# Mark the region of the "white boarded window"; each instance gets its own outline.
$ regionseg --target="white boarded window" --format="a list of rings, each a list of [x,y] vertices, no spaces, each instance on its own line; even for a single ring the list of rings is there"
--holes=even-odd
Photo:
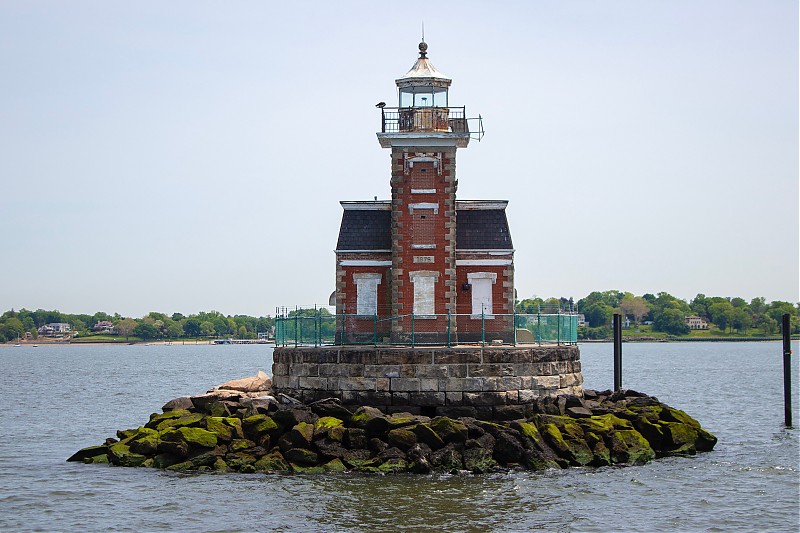
[[[472,316],[479,316],[484,315],[484,317],[491,316],[493,311],[492,290],[492,285],[496,282],[497,274],[489,272],[476,272],[467,274],[468,281],[471,285],[472,307]]]
[[[357,306],[356,313],[360,315],[373,315],[377,314],[377,286],[381,283],[381,273],[354,273],[353,278],[356,284],[357,300]]]
[[[417,271],[409,273],[410,279],[414,286],[414,292],[413,313],[416,315],[435,315],[435,283],[440,273],[432,271]]]

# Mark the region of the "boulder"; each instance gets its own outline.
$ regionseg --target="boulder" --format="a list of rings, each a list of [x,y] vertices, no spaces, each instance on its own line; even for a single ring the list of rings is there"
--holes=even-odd
[[[283,454],[284,458],[291,464],[297,464],[301,466],[313,466],[318,464],[319,460],[319,455],[316,453],[310,450],[302,448],[291,448]]]
[[[172,400],[168,402],[162,407],[162,411],[166,412],[175,410],[180,409],[187,410],[193,408],[193,403],[190,397],[184,396]]]
[[[283,472],[290,471],[291,467],[278,450],[274,450],[273,452],[260,458],[254,465],[255,470],[261,472]]]
[[[391,446],[395,446],[403,450],[407,450],[417,443],[417,437],[413,430],[403,428],[399,428],[388,431],[387,438],[388,442]]]
[[[256,376],[232,380],[224,383],[211,390],[228,390],[244,392],[255,392],[268,391],[271,389],[272,381],[267,374],[259,370]]]
[[[107,446],[103,445],[98,446],[92,446],[81,449],[66,460],[69,462],[85,462],[85,460],[100,456],[107,456],[108,450]]]
[[[349,423],[353,414],[350,410],[342,406],[340,400],[336,398],[329,398],[315,402],[310,405],[311,410],[319,417],[334,417],[339,419],[346,423]]]
[[[435,417],[430,424],[430,428],[446,443],[463,443],[468,439],[469,433],[467,426],[463,422],[446,417]]]
[[[501,464],[507,465],[512,464],[520,464],[523,458],[524,448],[520,440],[513,435],[509,430],[500,434],[497,438],[494,448],[493,457]]]
[[[463,455],[463,461],[465,469],[477,474],[489,472],[497,467],[497,463],[493,458],[491,450],[479,447],[469,448],[464,450]]]
[[[462,453],[457,449],[453,443],[449,443],[443,448],[432,453],[431,458],[431,464],[434,469],[451,472],[457,471],[463,469],[462,457]]]

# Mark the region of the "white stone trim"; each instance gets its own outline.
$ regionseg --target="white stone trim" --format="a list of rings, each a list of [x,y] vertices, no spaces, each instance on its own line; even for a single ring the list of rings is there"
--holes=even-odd
[[[505,255],[513,255],[516,249],[464,249],[458,248],[456,253],[483,253],[496,256]]]
[[[456,210],[504,210],[508,204],[508,200],[456,200]]]
[[[414,194],[434,194],[438,191],[435,189],[411,189],[411,193]]]
[[[370,279],[374,279],[381,280],[383,276],[381,273],[353,273],[352,276],[354,280]]]
[[[399,132],[395,133],[376,133],[380,144],[382,148],[399,147],[449,147],[466,148],[470,140],[470,133],[466,132],[462,133],[444,132]]]
[[[491,272],[473,272],[471,273],[467,273],[467,278],[470,283],[475,279],[490,279],[493,284],[496,283],[497,277],[497,273]]]
[[[469,260],[465,259],[456,260],[456,266],[503,266],[512,265],[513,261],[509,259],[473,259]]]
[[[411,247],[413,249],[436,249],[436,244],[412,244]]]
[[[439,272],[433,271],[413,271],[409,273],[409,277],[413,285],[413,293],[414,297],[412,311],[414,315],[435,315],[435,285],[439,277]]]
[[[379,201],[340,201],[340,205],[346,210],[391,210],[391,200],[381,200]]]
[[[373,267],[377,267],[386,266],[387,267],[392,265],[392,261],[370,260],[344,260],[339,262],[339,266],[356,266]]]
[[[441,272],[435,271],[426,271],[422,270],[420,271],[413,271],[409,272],[409,278],[411,282],[414,282],[416,278],[424,277],[428,278],[433,277],[437,282]]]
[[[414,203],[408,204],[409,213],[413,214],[415,209],[428,209],[433,210],[434,214],[438,214],[439,210],[439,203],[423,202],[418,203]]]

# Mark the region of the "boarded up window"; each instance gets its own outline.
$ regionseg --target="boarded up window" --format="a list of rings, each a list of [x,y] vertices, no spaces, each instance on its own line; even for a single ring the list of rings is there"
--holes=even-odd
[[[416,315],[431,315],[435,314],[435,283],[438,276],[437,272],[410,272],[410,278],[414,286],[414,292],[413,313]]]
[[[356,313],[360,315],[373,315],[377,314],[377,287],[381,280],[381,274],[377,273],[354,273],[353,277],[356,284],[357,298],[357,306]]]

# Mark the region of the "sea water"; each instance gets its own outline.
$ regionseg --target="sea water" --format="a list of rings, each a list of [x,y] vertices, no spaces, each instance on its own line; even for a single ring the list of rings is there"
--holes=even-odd
[[[580,468],[541,472],[510,471],[485,475],[388,476],[345,474],[322,476],[245,474],[182,474],[142,468],[134,469],[64,462],[77,449],[101,443],[117,430],[140,426],[170,398],[201,393],[226,380],[253,375],[261,368],[270,373],[272,348],[264,345],[78,346],[1,347],[0,357],[0,529],[11,531],[438,531],[797,531],[800,520],[799,430],[783,428],[782,356],[780,342],[756,343],[662,343],[624,344],[623,386],[645,392],[689,413],[720,439],[714,451],[691,457],[665,458],[637,467]],[[581,345],[585,386],[601,390],[613,386],[611,344]],[[793,362],[794,416],[800,426],[797,396],[798,371],[796,342]]]

